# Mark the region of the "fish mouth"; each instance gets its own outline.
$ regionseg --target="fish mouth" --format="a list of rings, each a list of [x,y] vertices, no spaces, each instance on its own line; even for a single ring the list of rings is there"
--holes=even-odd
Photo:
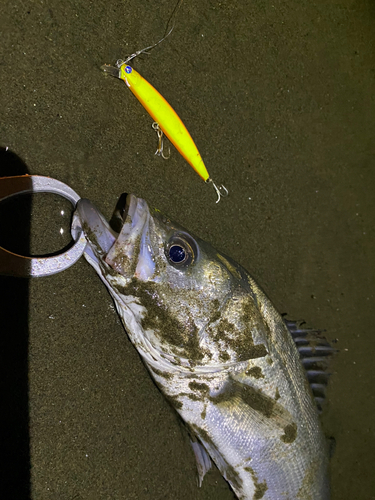
[[[152,219],[146,201],[131,194],[123,193],[119,199],[109,224],[93,203],[86,199],[79,200],[76,211],[76,215],[85,234],[89,244],[85,252],[90,261],[103,261],[115,271],[125,277],[130,278],[134,276],[143,279],[147,279],[153,271],[154,267],[152,247],[150,243],[150,223]]]
[[[122,193],[119,198],[111,218],[109,222],[109,225],[113,231],[115,231],[117,235],[120,233],[124,223],[128,214],[131,218],[134,214],[136,209],[136,201],[137,197],[135,195],[126,193]]]

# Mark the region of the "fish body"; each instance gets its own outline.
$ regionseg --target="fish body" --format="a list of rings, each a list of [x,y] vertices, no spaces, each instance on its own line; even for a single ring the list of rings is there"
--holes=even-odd
[[[320,425],[317,409],[295,343],[282,318],[248,272],[238,264],[157,211],[150,209],[145,201],[129,194],[121,217],[113,219],[119,227],[112,230],[97,209],[87,200],[80,200],[72,227],[82,227],[88,241],[85,255],[109,290],[127,332],[160,390],[179,414],[188,428],[197,460],[200,481],[209,467],[212,459],[239,499],[246,500],[328,500],[329,496],[327,444]]]

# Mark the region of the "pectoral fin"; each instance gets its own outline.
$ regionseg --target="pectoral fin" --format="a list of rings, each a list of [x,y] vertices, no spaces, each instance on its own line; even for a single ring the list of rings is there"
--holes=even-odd
[[[204,447],[199,441],[195,441],[191,438],[191,443],[196,460],[197,464],[198,476],[198,484],[200,488],[201,486],[205,475],[211,467],[212,463],[210,458],[207,452]]]

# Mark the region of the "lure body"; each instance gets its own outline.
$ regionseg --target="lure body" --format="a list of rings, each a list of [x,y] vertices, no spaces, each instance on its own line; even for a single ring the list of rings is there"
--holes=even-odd
[[[134,69],[130,65],[123,64],[118,71],[118,77],[123,80],[153,119],[158,123],[160,128],[170,141],[204,181],[208,181],[209,175],[199,152],[194,142],[185,126],[175,111],[158,91]]]

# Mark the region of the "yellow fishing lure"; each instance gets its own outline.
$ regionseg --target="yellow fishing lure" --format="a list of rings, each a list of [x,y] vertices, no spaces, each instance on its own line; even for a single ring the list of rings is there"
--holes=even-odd
[[[103,70],[113,76],[122,79],[157,124],[156,131],[159,127],[180,153],[204,181],[213,185],[218,196],[217,203],[221,196],[225,196],[229,193],[224,186],[218,187],[211,179],[199,152],[194,142],[182,121],[174,110],[159,92],[133,68],[129,64],[123,63],[118,67],[114,67],[106,65],[102,66]]]

